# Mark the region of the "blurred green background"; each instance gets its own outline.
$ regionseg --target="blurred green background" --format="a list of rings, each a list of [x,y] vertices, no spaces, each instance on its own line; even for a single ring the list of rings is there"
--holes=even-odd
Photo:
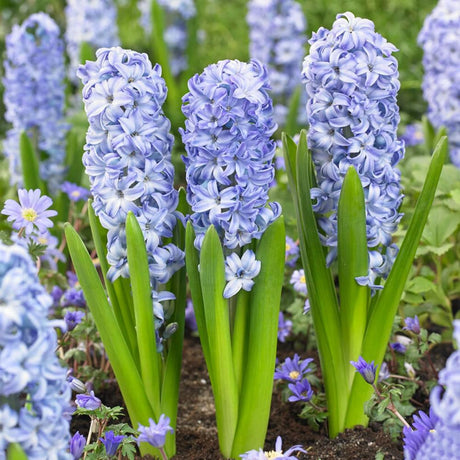
[[[308,37],[321,26],[330,28],[337,13],[351,11],[357,16],[371,19],[375,24],[377,30],[400,50],[396,55],[399,62],[401,83],[402,83],[399,99],[403,121],[418,120],[426,109],[421,93],[420,87],[422,76],[422,51],[417,45],[417,36],[423,24],[424,19],[437,3],[433,0],[339,0],[319,1],[309,0],[300,2],[306,14],[308,25]],[[202,40],[198,50],[195,66],[191,73],[199,72],[208,64],[227,58],[248,59],[248,28],[246,22],[246,0],[196,0],[198,15],[198,27],[201,31]],[[28,0],[24,1],[0,0],[0,52],[3,62],[4,52],[4,39],[14,23],[20,22],[31,13],[42,11],[49,13],[64,29],[65,25],[64,9],[65,0]],[[139,13],[136,6],[136,0],[118,0],[119,14],[119,27],[123,47],[149,52],[149,43],[138,23]],[[0,130],[5,130],[3,125]]]

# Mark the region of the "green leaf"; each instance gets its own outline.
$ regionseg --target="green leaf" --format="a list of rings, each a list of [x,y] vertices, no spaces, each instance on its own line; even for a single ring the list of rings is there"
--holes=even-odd
[[[12,443],[8,445],[7,452],[7,460],[27,460],[28,458],[26,454],[19,443]]]
[[[434,143],[433,142],[436,134],[435,130],[433,126],[425,115],[422,118],[422,128],[425,141],[425,145],[428,152],[429,152],[430,154],[434,147]]]
[[[406,288],[407,291],[418,294],[436,290],[435,289],[435,284],[430,280],[424,277],[418,276],[409,281]]]
[[[120,280],[114,284],[107,278],[107,273],[109,266],[106,257],[106,231],[101,225],[96,215],[92,206],[92,200],[88,200],[88,214],[91,231],[94,243],[98,257],[104,281],[117,322],[124,338],[129,347],[139,370],[139,356],[135,331],[134,326],[134,322],[129,312],[130,306],[126,303],[125,296],[120,288]]]
[[[161,410],[160,401],[161,372],[160,367],[160,358],[156,348],[156,342],[149,270],[147,255],[143,234],[138,222],[133,213],[129,211],[126,223],[127,255],[131,282],[136,325],[136,335],[140,359],[140,365],[142,380],[151,406],[159,418]]]
[[[261,261],[261,270],[250,293],[249,316],[249,330],[246,362],[241,389],[239,404],[238,423],[231,455],[236,458],[241,454],[251,449],[257,449],[263,447],[269,419],[273,384],[273,374],[275,366],[278,328],[279,310],[285,263],[285,240],[284,221],[281,217],[271,225],[267,229],[261,239],[256,252],[256,259]]]
[[[144,389],[143,383],[132,355],[124,339],[106,295],[97,272],[84,244],[77,233],[70,224],[65,224],[65,233],[70,254],[81,286],[99,332],[116,377],[130,416],[132,424],[136,427],[138,423],[148,426],[148,419],[155,416]]]
[[[216,410],[216,418],[221,452],[225,457],[230,457],[238,418],[238,396],[236,380],[233,368],[229,315],[227,301],[222,297],[225,285],[224,258],[220,241],[214,226],[211,226],[206,233],[202,246],[200,261],[200,275],[204,309],[211,361],[210,377],[213,390]]]
[[[86,61],[94,61],[95,59],[95,53],[93,47],[87,42],[82,42],[80,46],[80,62],[85,65]]]
[[[41,183],[39,171],[39,164],[38,157],[31,139],[29,137],[25,131],[23,131],[20,136],[20,152],[23,176],[24,188],[29,190],[32,189],[39,189],[44,191],[43,184]]]
[[[436,247],[441,247],[446,241],[457,229],[460,223],[460,214],[454,213],[450,210],[442,206],[436,206],[431,209],[427,223],[423,232],[422,238],[428,245]]]
[[[343,430],[348,394],[348,385],[344,385],[348,371],[344,358],[338,309],[338,303],[331,274],[326,265],[324,252],[319,239],[319,235],[310,197],[310,189],[315,182],[311,157],[307,148],[306,133],[303,129],[300,136],[297,152],[293,154],[295,144],[283,133],[283,140],[284,152],[291,190],[296,207],[296,212],[302,261],[305,272],[315,330],[318,342],[318,347],[324,379],[328,404],[329,418],[329,433],[332,438]]]
[[[298,122],[297,122],[299,111],[300,102],[301,94],[301,88],[299,84],[292,94],[289,101],[289,108],[286,120],[285,127],[285,131],[289,136],[293,136],[297,131]]]
[[[362,347],[362,356],[368,362],[374,360],[379,367],[382,363],[391,331],[393,322],[414,258],[434,197],[438,181],[441,174],[442,168],[447,156],[447,138],[443,137],[436,146],[422,191],[415,208],[409,227],[389,276],[379,297],[371,311]],[[373,389],[359,376],[355,375],[349,402],[350,414],[356,405],[360,406],[371,396]]]
[[[350,167],[346,174],[343,183],[338,206],[338,259],[339,273],[340,315],[342,327],[342,337],[346,361],[357,361],[360,355],[362,342],[367,322],[367,316],[368,302],[370,291],[368,287],[359,285],[356,280],[357,277],[368,275],[368,253],[366,227],[366,217],[364,193],[360,178],[354,168]],[[349,386],[354,376],[353,368],[349,365],[348,370]]]

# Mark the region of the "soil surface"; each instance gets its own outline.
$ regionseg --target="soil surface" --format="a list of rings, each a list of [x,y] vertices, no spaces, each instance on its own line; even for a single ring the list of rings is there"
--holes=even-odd
[[[282,436],[284,451],[294,445],[302,445],[307,454],[297,453],[298,459],[344,459],[374,460],[379,451],[385,460],[403,459],[402,442],[392,442],[390,436],[383,432],[379,424],[348,430],[331,440],[327,436],[324,429],[317,433],[298,417],[302,405],[282,401],[280,388],[275,386],[272,402],[270,422],[266,439],[265,451],[273,450],[277,436]],[[180,460],[219,460],[223,459],[219,452],[212,391],[198,337],[186,336],[184,343],[184,349],[177,432],[177,454],[174,458]],[[114,382],[105,389],[101,389],[98,395],[106,406],[123,405],[121,394]],[[86,436],[89,425],[87,417],[74,417],[72,421],[72,433],[78,430]],[[284,344],[278,352],[280,360],[284,360],[286,356],[293,356],[294,352]],[[312,356],[299,353],[302,359]],[[129,419],[120,420],[129,423]]]
[[[403,459],[402,442],[393,443],[390,437],[382,431],[378,424],[367,428],[359,427],[341,434],[333,440],[329,439],[324,432],[315,432],[297,415],[302,407],[293,403],[282,402],[280,389],[275,386],[272,402],[270,421],[266,439],[265,451],[273,450],[277,436],[282,436],[284,451],[294,445],[302,445],[307,452],[298,454],[298,459],[313,459],[317,460],[330,459],[347,459],[374,460],[377,452],[382,452],[384,460]],[[186,337],[184,344],[184,350],[177,433],[177,454],[175,458],[182,460],[219,460],[224,458],[219,453],[212,392],[210,383],[198,338]],[[282,361],[287,356],[291,356],[295,353],[282,346],[278,353]],[[308,357],[300,354],[302,359]]]

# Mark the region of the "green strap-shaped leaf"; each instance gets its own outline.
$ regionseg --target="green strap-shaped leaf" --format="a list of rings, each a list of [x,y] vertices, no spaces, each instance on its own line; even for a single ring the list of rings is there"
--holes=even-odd
[[[227,301],[222,297],[225,286],[224,260],[221,243],[215,229],[212,225],[208,230],[203,241],[200,260],[200,278],[210,355],[211,369],[209,369],[214,396],[220,449],[224,456],[230,457],[238,418],[238,394],[233,365],[230,331],[229,315]]]
[[[447,156],[447,138],[443,137],[438,143],[432,158],[424,185],[413,214],[409,227],[391,271],[383,289],[371,310],[363,342],[362,353],[363,358],[369,362],[373,360],[379,367],[383,360],[393,322],[414,258],[435,194],[442,168]],[[365,401],[369,399],[372,393],[372,387],[365,382],[360,375],[356,373],[350,398],[346,425],[351,426],[356,417],[356,411],[360,411]]]
[[[107,277],[107,273],[109,266],[106,257],[106,239],[105,237],[106,231],[101,225],[96,215],[92,206],[92,200],[88,200],[88,215],[92,235],[105,284],[110,300],[116,320],[124,338],[129,347],[134,360],[140,372],[139,361],[139,356],[135,331],[134,327],[134,323],[127,309],[129,308],[123,294],[117,295],[117,290],[120,290],[119,283],[113,284]]]
[[[354,168],[350,167],[344,179],[340,196],[338,208],[338,254],[340,305],[340,312],[344,353],[346,362],[352,360],[357,361],[361,351],[362,342],[367,322],[367,313],[369,293],[369,288],[358,284],[356,280],[357,276],[368,276],[368,254],[366,230],[366,214],[363,188],[359,176]],[[354,368],[347,366],[346,370],[349,375],[347,380],[350,387],[354,376]]]
[[[276,355],[279,311],[285,263],[285,238],[284,219],[281,217],[271,225],[267,229],[261,239],[255,256],[261,263],[261,270],[250,293],[249,318],[249,339],[247,349],[247,355],[239,404],[238,424],[232,451],[233,458],[239,458],[239,455],[251,449],[257,449],[263,447],[269,420]]]
[[[136,334],[140,360],[140,367],[143,384],[151,406],[158,417],[161,413],[160,398],[161,377],[160,358],[157,352],[153,310],[148,262],[143,234],[138,222],[133,213],[129,212],[127,217],[126,226],[127,253],[130,274],[136,325]]]
[[[23,131],[20,136],[20,152],[22,168],[24,187],[27,189],[40,189],[44,191],[43,185],[40,179],[38,157],[31,139],[29,137],[25,131]]]
[[[95,58],[95,52],[92,46],[87,42],[82,42],[80,46],[80,62],[85,65],[86,61],[93,61]]]
[[[148,426],[148,419],[153,417],[154,413],[146,394],[140,375],[111,308],[97,272],[84,244],[77,233],[70,224],[65,224],[65,232],[70,253],[79,281],[110,361],[129,413],[133,426],[137,427],[138,422]]]
[[[337,299],[331,273],[327,268],[323,249],[320,242],[315,216],[313,212],[310,194],[311,185],[314,180],[312,176],[312,162],[307,147],[305,130],[301,133],[294,163],[292,142],[285,135],[285,156],[287,169],[296,210],[302,260],[305,273],[313,319],[318,341],[318,347],[326,390],[329,414],[329,433],[332,438],[342,431],[345,417],[347,399],[346,372],[344,368],[344,359]]]

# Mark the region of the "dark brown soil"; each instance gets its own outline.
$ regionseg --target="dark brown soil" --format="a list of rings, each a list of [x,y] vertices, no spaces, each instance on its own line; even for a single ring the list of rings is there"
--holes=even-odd
[[[278,435],[282,437],[284,451],[293,445],[301,444],[308,453],[298,455],[298,459],[344,459],[374,460],[377,453],[382,452],[384,460],[403,459],[402,442],[393,443],[387,434],[382,431],[378,423],[367,428],[359,427],[341,434],[336,438],[331,440],[322,432],[315,432],[297,415],[300,411],[300,406],[282,401],[279,388],[275,388],[272,403],[271,414],[265,446],[265,450],[273,450]],[[223,459],[219,452],[212,392],[198,337],[185,337],[177,432],[177,454],[174,459],[183,460],[218,460]],[[122,405],[122,399],[118,389],[114,384],[97,394],[107,406]],[[75,418],[72,422],[72,432],[78,431],[86,436],[89,425],[88,418]],[[279,351],[282,360],[287,355],[294,355],[285,347]]]
[[[278,435],[282,437],[284,449],[294,445],[301,444],[308,454],[299,454],[299,459],[347,459],[374,460],[377,452],[382,452],[385,460],[403,459],[402,443],[393,443],[388,435],[381,430],[379,424],[369,428],[358,427],[341,434],[331,441],[324,433],[315,432],[301,419],[297,415],[301,408],[293,403],[282,402],[280,390],[275,388],[272,403],[271,413],[265,448],[267,450],[273,450]],[[184,345],[184,360],[180,393],[177,434],[177,460],[218,460],[224,458],[219,455],[212,392],[198,338],[186,338]],[[284,357],[286,350],[281,350],[280,354]]]

